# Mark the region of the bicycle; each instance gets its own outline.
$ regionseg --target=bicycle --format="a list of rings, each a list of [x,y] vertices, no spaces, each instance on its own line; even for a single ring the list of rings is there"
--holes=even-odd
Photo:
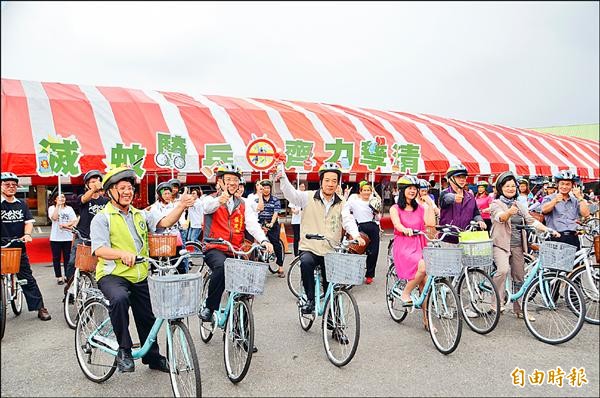
[[[305,234],[306,239],[326,240],[334,252],[325,253],[324,259],[326,276],[329,283],[323,295],[315,293],[315,311],[310,314],[303,314],[301,308],[307,303],[308,298],[301,287],[298,293],[298,311],[300,324],[303,330],[308,332],[317,316],[321,316],[322,335],[325,352],[327,357],[331,363],[338,367],[346,366],[355,355],[358,346],[360,335],[360,316],[358,306],[354,297],[348,288],[354,285],[359,285],[363,283],[366,270],[366,255],[348,254],[349,245],[357,243],[357,240],[350,240],[343,238],[339,245],[333,243],[323,235],[317,234]],[[321,292],[322,286],[320,265],[314,269],[315,292]],[[327,335],[329,330],[332,330],[331,336]]]
[[[7,239],[7,243],[1,246],[1,267],[0,290],[1,297],[0,300],[0,340],[3,339],[5,331],[7,315],[7,305],[9,301],[14,315],[18,316],[22,313],[23,299],[24,295],[22,289],[22,285],[28,284],[26,279],[19,280],[17,274],[20,268],[20,262],[22,249],[19,247],[15,248],[9,247],[14,243],[24,241],[20,238],[13,238]]]
[[[401,300],[402,292],[408,280],[398,278],[393,261],[393,257],[389,258],[390,264],[386,279],[386,301],[389,314],[395,322],[400,323],[405,319],[408,313],[421,308],[427,299],[427,311],[428,329],[433,343],[437,350],[443,354],[447,355],[455,351],[459,344],[462,332],[462,324],[459,307],[459,298],[452,284],[447,278],[461,275],[463,268],[462,264],[463,250],[457,247],[441,247],[441,241],[449,233],[444,231],[439,239],[430,239],[426,234],[419,230],[413,230],[413,235],[423,235],[432,246],[427,246],[422,250],[426,268],[427,277],[422,293],[411,292],[412,307],[403,307]]]
[[[89,288],[96,288],[97,284],[95,278],[94,273],[97,262],[97,257],[91,255],[91,240],[84,238],[76,227],[72,227],[72,232],[84,242],[77,246],[75,262],[75,273],[66,286],[66,292],[63,301],[63,307],[64,317],[67,324],[73,331],[76,327],[77,317],[80,309],[83,305],[86,299],[84,292]]]
[[[508,274],[505,283],[505,302],[515,302],[522,298],[522,304],[523,318],[528,329],[538,340],[548,344],[559,344],[569,341],[577,335],[583,325],[586,309],[583,294],[577,285],[563,274],[571,271],[575,260],[576,250],[574,246],[564,243],[545,240],[549,237],[549,233],[538,233],[542,239],[539,256],[532,262],[521,287],[513,294],[512,283]],[[530,226],[517,226],[517,230],[536,230]]]
[[[265,248],[254,242],[248,251],[236,250],[231,243],[223,239],[205,238],[205,243],[226,245],[236,258],[227,258],[224,265],[225,269],[225,289],[228,293],[225,305],[221,304],[219,309],[213,312],[213,316],[210,322],[205,322],[199,317],[200,334],[203,342],[208,343],[211,339],[217,327],[223,330],[223,350],[225,370],[230,381],[235,384],[243,380],[247,373],[251,363],[254,344],[254,321],[252,309],[250,302],[254,295],[263,294],[266,275],[267,264],[263,262],[250,261],[245,258],[255,251],[261,252]],[[203,274],[202,307],[204,307],[208,296],[208,286],[212,272],[207,266],[207,272]]]
[[[198,313],[201,282],[201,276],[195,273],[180,275],[172,273],[184,258],[190,258],[194,255],[183,249],[176,263],[164,265],[154,259],[145,257],[136,257],[136,263],[148,261],[158,270],[157,274],[148,276],[148,282],[153,312],[157,318],[146,340],[139,349],[133,348],[132,353],[133,359],[140,359],[146,354],[157,339],[159,332],[166,320],[166,342],[170,379],[174,396],[202,396],[200,370],[196,350],[190,332],[181,319]],[[99,289],[90,288],[85,291],[87,299],[78,316],[75,337],[75,350],[78,363],[85,376],[93,382],[100,383],[109,379],[116,371],[116,357],[119,346],[113,330],[109,314],[109,303]]]

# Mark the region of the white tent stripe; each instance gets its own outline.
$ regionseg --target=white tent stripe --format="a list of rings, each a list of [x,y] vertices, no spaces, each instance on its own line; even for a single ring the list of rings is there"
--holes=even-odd
[[[463,148],[473,156],[478,163],[480,170],[480,174],[485,174],[483,175],[491,174],[491,170],[490,163],[463,135],[452,126],[439,122],[424,115],[420,114],[414,115],[429,121],[431,123],[443,128],[455,139],[460,143]]]
[[[323,123],[315,113],[308,110],[298,105],[288,101],[280,100],[273,100],[274,102],[278,102],[282,104],[286,105],[290,107],[296,111],[302,113],[311,123],[315,129],[322,137],[324,142],[334,142],[335,140],[327,129]]]
[[[24,80],[21,82],[25,93],[29,114],[30,123],[33,139],[34,150],[37,154],[39,147],[39,142],[43,139],[48,138],[49,135],[54,136],[58,136],[56,132],[51,108],[48,96],[41,82],[29,81]]]
[[[172,135],[179,135],[186,139],[187,144],[186,147],[187,150],[185,160],[185,167],[180,171],[187,172],[197,172],[200,168],[199,152],[189,135],[186,125],[177,106],[169,101],[159,92],[151,90],[145,90],[144,93],[150,98],[156,102],[160,107],[163,117],[168,128],[166,132]]]
[[[482,129],[490,134],[493,134],[507,146],[511,148],[517,155],[523,159],[529,170],[529,175],[535,175],[536,171],[534,163],[528,158],[509,141],[507,140],[505,136],[498,132],[492,130],[480,125],[475,122],[470,122],[460,121],[453,118],[453,121],[461,125],[474,129]],[[516,165],[515,168],[510,170],[516,172]]]
[[[231,144],[235,164],[243,170],[252,170],[246,158],[245,153],[246,145],[243,141],[229,114],[227,112],[224,107],[221,106],[202,95],[197,95],[194,99],[209,108],[211,114],[218,126],[220,131],[227,143]]]
[[[397,131],[393,125],[387,120],[376,115],[364,109],[352,107],[348,106],[347,108],[351,109],[357,112],[365,115],[366,117],[374,119],[380,123],[386,131],[387,131],[393,136],[396,143],[401,144],[407,144],[408,142],[401,133]],[[418,173],[425,172],[426,168],[424,163],[423,156],[420,156],[419,159],[418,169]]]
[[[79,87],[81,91],[87,98],[90,104],[98,130],[100,139],[103,147],[107,164],[110,163],[110,157],[111,149],[119,143],[123,143],[123,141],[111,106],[109,102],[96,86],[84,85],[80,85]]]
[[[250,98],[241,98],[245,101],[265,111],[276,131],[277,131],[283,142],[287,140],[293,140],[295,139],[289,130],[283,118],[280,113],[276,110],[260,102]]]
[[[494,151],[507,163],[509,170],[516,171],[516,165],[509,159],[507,155],[503,152],[495,145],[494,141],[489,139],[483,131],[479,128],[474,127],[465,125],[456,120],[452,121],[472,130],[479,135],[479,137],[489,145],[492,149]],[[426,117],[425,114],[421,116]],[[492,174],[490,169],[490,174]]]
[[[456,164],[463,163],[452,152],[452,151],[445,147],[443,143],[438,139],[428,126],[423,123],[415,121],[402,115],[388,111],[382,111],[385,113],[393,117],[415,125],[419,130],[425,139],[435,146],[440,153],[446,157],[450,164]]]

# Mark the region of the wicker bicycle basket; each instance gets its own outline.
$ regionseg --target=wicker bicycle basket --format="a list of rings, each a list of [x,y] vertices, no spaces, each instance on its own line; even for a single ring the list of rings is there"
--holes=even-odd
[[[577,248],[574,246],[566,243],[550,241],[544,241],[540,247],[539,257],[542,269],[550,269],[568,272],[572,270],[574,265],[574,261],[576,256]]]
[[[170,257],[175,255],[176,253],[177,238],[176,235],[148,235],[149,251],[149,257]]]
[[[598,263],[600,263],[600,235],[596,235],[593,239],[593,243],[596,261]]]
[[[268,265],[265,263],[239,259],[227,258],[224,263],[225,269],[225,290],[244,294],[257,295],[263,295]]]
[[[328,282],[339,284],[352,285],[359,285],[363,284],[366,271],[366,255],[330,252],[325,254],[324,259],[326,275]]]
[[[152,308],[155,317],[165,319],[171,319],[182,318],[197,314],[201,307],[201,299],[202,277],[200,273],[191,273],[179,275],[152,275],[148,277],[148,284]]]
[[[451,277],[459,275],[462,269],[462,263],[463,249],[456,246],[454,247],[425,247],[423,250],[423,257],[425,262],[427,275],[438,277]]]
[[[1,248],[1,274],[15,274],[19,272],[20,268],[21,248]]]
[[[83,244],[78,244],[77,246],[75,262],[75,266],[82,271],[87,272],[91,272],[95,271],[98,259],[97,257],[91,254],[91,247]]]
[[[459,243],[459,247],[463,247],[462,265],[471,268],[478,268],[487,271],[492,267],[493,261],[493,240],[483,241],[471,242],[467,241]]]

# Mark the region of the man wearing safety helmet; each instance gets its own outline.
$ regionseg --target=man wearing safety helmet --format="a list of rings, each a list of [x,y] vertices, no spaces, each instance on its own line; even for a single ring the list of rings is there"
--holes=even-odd
[[[302,281],[308,300],[306,304],[302,306],[301,313],[310,314],[314,311],[315,303],[314,299],[315,295],[314,271],[317,265],[321,265],[322,277],[324,282],[323,289],[327,289],[324,261],[324,255],[332,249],[327,241],[306,239],[306,234],[321,234],[335,242],[340,242],[342,238],[342,227],[353,239],[357,239],[360,245],[366,245],[360,234],[355,219],[347,208],[343,199],[335,192],[341,180],[342,172],[339,164],[327,162],[322,164],[318,171],[320,183],[320,189],[316,191],[300,191],[295,189],[286,176],[282,160],[277,160],[278,171],[275,180],[281,178],[280,187],[285,198],[291,203],[302,208],[303,212],[299,248],[300,254]],[[339,333],[333,337],[339,339],[348,338]]]
[[[266,247],[268,252],[273,252],[273,247],[265,235],[258,221],[256,212],[241,198],[237,195],[242,174],[240,169],[232,164],[224,164],[218,167],[216,174],[217,192],[204,198],[203,202],[204,212],[204,238],[216,239],[220,238],[228,241],[236,248],[240,248],[244,242],[245,231],[249,232],[256,241]],[[212,318],[213,312],[218,309],[225,286],[224,265],[226,258],[232,256],[227,246],[207,243],[204,260],[212,271],[208,288],[208,294],[204,308],[200,311],[200,318],[205,322],[209,322]]]
[[[83,238],[89,239],[90,231],[90,225],[93,218],[98,212],[102,210],[109,201],[109,199],[103,196],[102,175],[99,170],[90,170],[85,174],[83,179],[86,192],[78,197],[80,218],[77,224],[77,228],[80,232]],[[75,264],[77,245],[85,242],[79,236],[75,236],[74,241],[72,245],[70,258],[66,273],[66,277],[68,281],[67,286],[65,286],[65,292],[68,291],[73,276],[75,271]]]
[[[554,176],[554,180],[557,184],[558,192],[545,197],[542,203],[542,214],[545,214],[546,225],[560,233],[560,237],[552,239],[553,240],[570,244],[579,248],[580,244],[576,231],[578,218],[589,216],[590,212],[587,201],[584,199],[582,191],[579,187],[574,186],[577,176],[569,170],[563,170]]]
[[[470,191],[466,182],[468,172],[465,166],[460,164],[451,166],[446,173],[450,186],[441,192],[440,197],[440,225],[448,224],[456,226],[462,229],[466,229],[472,220],[477,221],[481,229],[485,230],[487,227],[481,216],[474,196]],[[450,235],[446,240],[452,243],[458,243],[458,238]]]
[[[133,372],[135,368],[131,350],[133,344],[129,330],[129,306],[132,309],[140,342],[145,341],[155,321],[152,311],[147,279],[149,265],[147,261],[136,263],[136,255],[149,256],[148,239],[148,229],[167,228],[175,224],[185,209],[193,204],[193,196],[184,192],[176,207],[166,215],[154,218],[152,214],[135,208],[132,204],[136,179],[135,171],[129,167],[117,167],[108,171],[104,177],[103,187],[111,201],[92,220],[90,230],[92,245],[92,253],[98,257],[98,263],[96,269],[96,278],[99,288],[110,303],[109,313],[114,332],[119,345],[116,363],[120,372]],[[142,363],[148,364],[150,368],[168,372],[168,364],[165,358],[159,354],[159,345],[155,342],[142,359]]]

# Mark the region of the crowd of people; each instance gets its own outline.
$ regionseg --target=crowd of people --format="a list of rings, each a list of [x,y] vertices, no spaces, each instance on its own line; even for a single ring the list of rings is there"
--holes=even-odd
[[[136,255],[148,256],[148,234],[175,235],[178,250],[188,241],[202,241],[206,238],[223,238],[239,248],[247,240],[258,242],[275,255],[279,277],[285,277],[282,247],[280,241],[280,200],[272,194],[274,182],[278,182],[283,196],[289,203],[293,233],[293,254],[300,257],[302,280],[308,300],[300,310],[307,315],[314,311],[314,268],[320,264],[326,286],[324,256],[331,248],[327,242],[303,238],[307,233],[321,234],[333,241],[340,241],[344,233],[355,239],[366,255],[365,285],[374,283],[379,255],[383,202],[371,183],[362,180],[355,193],[349,185],[342,191],[342,171],[337,163],[324,163],[318,170],[319,188],[307,191],[305,182],[291,184],[279,161],[273,179],[260,180],[254,184],[255,192],[244,198],[245,184],[241,170],[233,164],[222,164],[216,170],[216,192],[206,195],[198,188],[183,187],[178,178],[158,183],[155,190],[155,202],[143,210],[133,207],[136,179],[134,171],[127,167],[113,168],[105,174],[95,169],[84,175],[85,192],[78,197],[78,216],[73,208],[66,205],[64,195],[54,195],[48,212],[52,225],[50,239],[55,276],[58,284],[68,284],[73,275],[77,246],[84,239],[90,239],[93,254],[99,258],[95,273],[99,288],[110,301],[110,316],[119,345],[117,364],[122,372],[134,371],[128,311],[132,309],[140,339],[144,341],[154,321],[150,303],[147,281],[149,266],[147,262],[136,262]],[[497,271],[493,280],[502,296],[504,281],[509,271],[517,285],[523,281],[526,238],[515,226],[527,224],[552,233],[552,239],[580,247],[576,232],[578,219],[598,210],[597,197],[592,191],[585,195],[577,185],[577,176],[566,170],[541,183],[535,193],[531,192],[530,182],[510,171],[500,174],[492,185],[485,181],[477,182],[475,192],[468,187],[468,169],[459,163],[448,168],[440,187],[429,181],[408,174],[399,178],[391,195],[393,203],[389,211],[394,236],[392,253],[398,277],[408,281],[401,298],[403,305],[412,306],[409,293],[416,287],[422,287],[426,277],[422,251],[426,244],[425,236],[414,234],[415,229],[431,235],[431,228],[438,224],[450,224],[464,230],[475,221],[482,231],[489,231],[494,247],[493,253]],[[34,219],[26,205],[15,197],[19,178],[11,172],[2,172],[2,239],[18,237],[30,242]],[[224,288],[224,261],[232,255],[225,246],[205,243],[205,262],[212,271],[206,303],[200,314],[201,319],[209,321],[218,308]],[[28,279],[23,289],[30,311],[37,311],[41,320],[51,319],[30,267],[25,244],[18,244],[22,249],[19,279]],[[168,365],[155,343],[143,360],[150,368],[168,371]],[[519,303],[514,303],[514,311],[517,317],[523,317]],[[183,261],[177,271],[187,273],[189,264]],[[74,236],[70,231],[75,225],[82,237]],[[448,243],[457,243],[457,237],[447,236]]]

